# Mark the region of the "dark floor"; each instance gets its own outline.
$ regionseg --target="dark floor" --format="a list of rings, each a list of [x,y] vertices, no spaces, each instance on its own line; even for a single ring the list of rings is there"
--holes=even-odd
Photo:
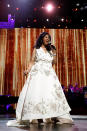
[[[87,131],[87,116],[72,116],[72,117],[74,120],[74,125],[64,124],[60,125],[52,124],[38,125],[40,124],[31,124],[30,127],[24,127],[20,128],[16,127],[7,127],[6,124],[8,120],[14,119],[14,114],[13,116],[5,115],[0,115],[0,131]]]

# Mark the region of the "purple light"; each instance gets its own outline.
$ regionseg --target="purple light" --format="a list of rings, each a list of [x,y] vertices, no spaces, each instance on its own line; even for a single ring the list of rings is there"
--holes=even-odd
[[[7,111],[8,111],[8,110],[11,105],[9,103],[6,107]]]
[[[14,28],[15,24],[15,17],[13,16],[12,18],[11,14],[8,14],[8,22],[0,22],[0,28]]]

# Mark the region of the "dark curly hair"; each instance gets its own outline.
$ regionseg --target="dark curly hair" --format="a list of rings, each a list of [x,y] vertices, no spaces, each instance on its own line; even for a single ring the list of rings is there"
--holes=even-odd
[[[49,40],[51,41],[51,37],[49,33],[47,32],[42,32],[38,38],[34,46],[34,48],[38,49],[42,46],[43,42],[43,38],[47,35],[49,36]],[[53,50],[52,49],[56,50],[56,47],[50,43],[47,43],[49,44],[44,47],[48,50],[47,51]]]
[[[38,49],[42,46],[43,42],[43,38],[47,35],[49,36],[49,40],[51,41],[51,37],[48,32],[42,32],[38,38],[34,46],[37,50]]]

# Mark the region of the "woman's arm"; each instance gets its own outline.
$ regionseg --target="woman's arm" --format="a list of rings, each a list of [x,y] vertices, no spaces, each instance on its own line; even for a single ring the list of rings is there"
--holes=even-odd
[[[36,48],[35,47],[32,54],[32,58],[31,59],[28,67],[27,70],[24,71],[24,74],[27,75],[30,71],[35,61],[36,52]]]

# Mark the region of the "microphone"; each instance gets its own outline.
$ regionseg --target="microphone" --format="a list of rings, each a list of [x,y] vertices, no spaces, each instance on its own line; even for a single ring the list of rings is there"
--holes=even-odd
[[[50,40],[46,46],[45,44],[45,48],[49,51],[51,50],[51,42]]]
[[[49,40],[48,45],[51,45],[51,41],[50,42]]]
[[[56,47],[50,42],[52,41],[49,41],[47,46],[48,48],[48,50],[56,50]]]

